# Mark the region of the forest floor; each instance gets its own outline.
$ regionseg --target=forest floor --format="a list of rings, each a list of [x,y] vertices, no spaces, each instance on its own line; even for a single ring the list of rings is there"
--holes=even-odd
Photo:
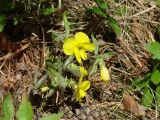
[[[29,26],[34,31],[33,29],[40,30],[36,33],[25,37],[21,42],[20,48],[18,47],[16,51],[8,52],[0,52],[0,103],[2,103],[3,99],[6,94],[11,93],[17,110],[24,94],[28,97],[34,109],[34,119],[36,120],[44,114],[63,112],[64,114],[61,120],[132,120],[136,120],[140,119],[145,120],[156,120],[160,119],[160,110],[154,106],[154,101],[150,107],[145,107],[141,102],[143,92],[136,89],[130,84],[138,77],[142,79],[153,69],[152,57],[145,48],[146,45],[155,41],[160,41],[160,35],[157,31],[160,25],[160,9],[154,0],[137,0],[133,1],[117,0],[117,2],[110,0],[105,2],[109,3],[109,7],[106,12],[119,23],[121,31],[121,35],[117,35],[111,28],[105,26],[101,16],[88,14],[87,10],[96,5],[94,1],[90,0],[59,0],[63,3],[48,2],[49,5],[59,6],[61,9],[55,12],[54,15],[42,19],[36,18],[36,22],[39,22],[38,28],[34,28],[30,22],[25,26]],[[105,64],[109,70],[111,78],[110,82],[106,84],[102,81],[99,74],[100,70],[99,68],[93,75],[88,78],[91,83],[91,86],[86,96],[81,103],[75,101],[73,90],[69,88],[61,89],[57,86],[53,94],[49,95],[49,92],[44,93],[39,89],[35,89],[36,83],[39,80],[43,81],[45,79],[43,86],[49,85],[50,77],[45,77],[47,73],[47,65],[52,63],[54,57],[60,56],[59,59],[67,58],[63,52],[62,45],[57,44],[55,40],[63,39],[62,35],[65,35],[64,24],[62,24],[63,16],[63,11],[67,11],[69,13],[67,17],[72,26],[71,28],[71,33],[75,33],[79,31],[86,33],[90,39],[93,33],[95,39],[101,44],[98,53],[100,55],[110,52],[110,53],[114,54],[104,59]],[[61,36],[54,38],[49,37],[48,33],[53,32]],[[126,10],[116,14],[116,12],[114,12],[120,8],[128,8]],[[83,65],[88,67],[90,62],[86,61]],[[51,20],[54,24],[48,23],[47,19]]]

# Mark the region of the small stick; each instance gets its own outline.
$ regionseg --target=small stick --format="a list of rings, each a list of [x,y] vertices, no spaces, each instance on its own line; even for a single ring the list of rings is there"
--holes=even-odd
[[[26,44],[19,49],[15,52],[14,53],[10,52],[6,55],[1,57],[0,56],[0,61],[10,59],[16,54],[17,54],[22,51],[29,47],[30,45],[30,43],[28,43]]]

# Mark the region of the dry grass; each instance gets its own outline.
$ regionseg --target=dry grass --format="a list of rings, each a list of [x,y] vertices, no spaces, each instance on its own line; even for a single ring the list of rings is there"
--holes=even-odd
[[[102,119],[137,119],[131,114],[122,110],[121,106],[122,96],[124,92],[129,93],[134,96],[133,92],[129,85],[133,78],[137,76],[144,77],[145,73],[149,72],[151,68],[151,58],[144,48],[144,45],[153,41],[154,41],[155,28],[160,24],[159,16],[160,18],[160,8],[155,5],[154,1],[144,0],[129,1],[125,0],[119,0],[119,3],[116,3],[111,0],[109,2],[111,9],[107,12],[116,19],[121,25],[122,33],[120,36],[114,36],[114,40],[109,40],[105,37],[112,34],[105,29],[100,29],[104,26],[96,19],[90,19],[90,16],[87,17],[86,13],[86,9],[91,7],[96,4],[91,0],[78,0],[74,1],[70,0],[63,0],[64,9],[68,10],[70,14],[69,19],[71,22],[75,22],[76,24],[73,28],[73,32],[81,30],[86,31],[89,33],[94,32],[97,40],[102,41],[101,48],[101,54],[106,51],[110,51],[114,53],[114,56],[110,58],[105,60],[110,69],[111,75],[112,80],[110,84],[105,85],[101,82],[94,82],[99,79],[97,74],[92,77],[92,87],[87,98],[87,103],[83,104],[79,114],[76,112],[74,113],[72,108],[64,102],[65,105],[60,107],[62,111],[66,112],[64,119],[65,120],[81,119],[84,115],[84,119],[88,119],[89,116],[93,116],[93,119],[97,119],[95,115],[97,112],[100,119],[104,116],[106,116]],[[13,54],[8,57],[2,56],[0,59],[0,103],[1,103],[5,94],[9,91],[14,95],[15,102],[18,103],[21,101],[21,96],[25,94],[29,95],[29,94],[34,87],[33,76],[37,69],[40,74],[45,70],[44,62],[46,57],[48,53],[45,41],[41,42],[36,42],[36,45],[32,43],[17,57],[16,55],[13,59],[9,59]],[[121,7],[126,6],[129,10],[121,15],[114,15],[113,12],[116,7]],[[147,109],[145,118],[152,119],[159,119],[156,115],[156,111],[151,109]],[[90,26],[95,22],[99,22],[101,24]],[[42,114],[42,112],[37,109],[37,115]],[[90,111],[87,116],[85,112],[89,108]],[[134,97],[138,100],[140,98]],[[103,116],[102,110],[105,114]],[[70,111],[70,117],[68,111]],[[95,32],[99,30],[102,31]]]

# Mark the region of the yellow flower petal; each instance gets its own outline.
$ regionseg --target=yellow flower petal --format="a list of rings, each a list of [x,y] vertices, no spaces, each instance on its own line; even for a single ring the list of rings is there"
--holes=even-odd
[[[63,49],[65,54],[68,55],[72,55],[74,52],[75,47],[76,48],[78,44],[76,40],[73,38],[68,38],[64,40]]]
[[[80,89],[79,90],[79,97],[82,98],[86,96],[86,94],[84,90]]]
[[[104,64],[101,68],[100,74],[101,78],[104,82],[109,82],[110,80],[110,75],[108,70],[105,66]]]
[[[83,81],[79,86],[80,89],[84,91],[87,91],[90,87],[90,82],[88,81]]]
[[[80,70],[81,76],[85,76],[89,74],[88,73],[87,71],[84,67],[80,67]]]
[[[77,89],[76,94],[76,98],[80,103],[81,101],[81,99],[86,96],[86,94],[83,90],[79,89]]]
[[[78,48],[75,48],[74,51],[75,56],[77,61],[80,63],[81,63],[81,58],[80,53]]]
[[[76,92],[75,96],[77,100],[77,101],[81,102],[80,94],[79,93],[79,89],[78,89],[74,92]]]
[[[92,43],[84,43],[86,44],[81,44],[80,47],[81,48],[83,49],[91,52],[95,50],[96,48],[94,44]]]
[[[77,32],[75,35],[75,40],[78,41],[79,44],[88,43],[90,41],[89,38],[85,33],[81,32]]]
[[[82,49],[78,52],[80,52],[80,55],[83,60],[87,60],[87,56],[86,52]]]

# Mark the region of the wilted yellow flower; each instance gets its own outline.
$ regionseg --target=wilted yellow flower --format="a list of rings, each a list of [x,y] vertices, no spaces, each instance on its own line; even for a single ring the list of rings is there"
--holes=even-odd
[[[41,90],[43,92],[47,92],[50,88],[46,86],[47,87],[42,87]]]
[[[85,81],[78,83],[78,84],[75,89],[76,94],[76,98],[80,103],[81,101],[81,99],[86,96],[86,92],[90,87],[90,82],[86,80],[87,81]]]
[[[101,67],[100,74],[102,80],[107,83],[110,81],[110,75],[108,70],[105,66],[104,63]]]
[[[74,54],[78,62],[81,63],[81,59],[86,60],[87,58],[87,56],[86,51],[90,51],[91,52],[95,50],[95,46],[94,44],[90,42],[89,38],[85,33],[81,32],[77,32],[74,37],[71,37],[64,40],[63,49],[65,54],[68,55],[72,55]]]

